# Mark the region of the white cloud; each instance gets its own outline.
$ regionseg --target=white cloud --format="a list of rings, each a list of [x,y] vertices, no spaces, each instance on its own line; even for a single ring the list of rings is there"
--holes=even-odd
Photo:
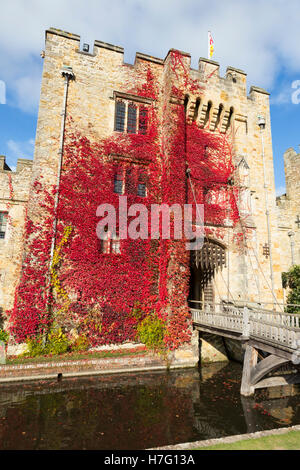
[[[215,52],[214,59],[220,62],[223,70],[228,64],[243,69],[248,73],[248,83],[272,89],[275,79],[281,68],[300,76],[300,30],[299,26],[300,4],[299,0],[272,0],[272,2],[265,0],[228,0],[224,2],[217,0],[206,1],[201,0],[44,0],[15,0],[11,2],[2,2],[0,22],[0,79],[5,80],[10,91],[11,103],[26,111],[35,113],[37,107],[42,63],[39,53],[44,47],[44,30],[52,26],[82,35],[85,40],[98,39],[125,47],[125,60],[133,61],[135,52],[139,51],[163,58],[169,49],[173,47],[192,53],[192,67],[197,67],[198,57],[206,55],[207,45],[207,30],[211,30],[215,41]]]
[[[34,140],[35,139],[31,138],[29,140],[25,141],[16,141],[11,139],[6,142],[8,143],[6,143],[9,153],[8,157],[14,161],[17,158],[26,158],[31,159],[33,158],[34,144]]]
[[[24,76],[17,79],[13,82],[13,86],[15,91],[14,98],[11,103],[23,111],[28,112],[37,112],[39,100],[40,91],[41,79],[40,73],[33,74]]]
[[[286,87],[281,91],[276,94],[271,96],[270,99],[270,104],[272,105],[276,105],[291,104],[291,90]]]

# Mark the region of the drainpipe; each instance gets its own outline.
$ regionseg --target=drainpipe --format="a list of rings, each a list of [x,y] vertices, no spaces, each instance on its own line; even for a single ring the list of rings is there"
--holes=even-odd
[[[263,131],[265,128],[265,118],[262,116],[258,116],[258,125],[260,128],[261,137],[262,153],[263,170],[264,186],[265,204],[266,210],[267,230],[268,236],[269,254],[270,270],[271,288],[272,292],[273,300],[277,301],[276,300],[274,285],[273,261],[272,254],[271,228],[270,225],[270,215],[268,201],[268,187],[266,183],[266,174],[265,157],[264,142]]]
[[[63,66],[61,73],[65,80],[64,84],[64,88],[63,105],[61,115],[61,125],[59,147],[59,159],[57,175],[56,190],[55,198],[54,203],[54,211],[53,232],[51,244],[50,259],[49,269],[51,269],[52,262],[53,260],[57,228],[57,210],[59,198],[59,187],[60,183],[61,173],[63,154],[64,138],[65,124],[66,115],[67,97],[68,92],[69,80],[74,79],[74,74],[71,67],[67,66]]]

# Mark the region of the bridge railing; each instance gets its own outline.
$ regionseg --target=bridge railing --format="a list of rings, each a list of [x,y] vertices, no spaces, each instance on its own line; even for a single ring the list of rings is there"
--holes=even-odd
[[[239,306],[227,303],[211,305],[200,305],[200,308],[191,308],[192,317],[195,324],[216,328],[241,334],[244,338],[256,338],[271,343],[275,343],[293,349],[300,347],[300,314],[294,314],[282,312],[277,312],[260,308],[256,308],[244,306]]]
[[[296,343],[300,338],[300,315],[282,312],[277,312],[262,310],[255,311],[250,311],[249,315],[250,329],[250,336],[255,337],[262,338],[268,341],[287,346],[290,348],[295,349],[300,346]]]
[[[217,328],[221,328],[227,330],[242,333],[243,329],[243,310],[233,306],[226,306],[225,311],[222,304],[215,304],[213,309],[210,305],[205,305],[204,307],[199,309],[191,308],[192,315],[194,323],[197,323],[209,326],[213,326]]]

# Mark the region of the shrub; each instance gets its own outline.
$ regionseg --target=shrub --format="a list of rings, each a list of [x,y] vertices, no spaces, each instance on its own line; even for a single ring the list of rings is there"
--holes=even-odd
[[[79,335],[72,344],[71,347],[72,351],[84,351],[89,349],[90,345],[90,343],[88,339],[85,335]]]
[[[32,338],[28,338],[26,342],[27,346],[27,350],[21,356],[26,356],[35,357],[43,355],[52,354],[50,355],[61,354],[67,352],[70,347],[70,343],[66,335],[62,331],[60,327],[58,330],[51,330],[48,335],[46,343],[42,337]]]
[[[154,350],[161,349],[165,346],[163,341],[165,333],[165,326],[162,320],[158,318],[156,314],[152,313],[152,314],[148,316],[138,325],[137,329],[137,333],[140,340],[143,343],[149,348]]]
[[[136,302],[132,310],[131,315],[134,318],[138,321],[141,321],[144,315],[144,313],[141,307],[139,302]]]
[[[52,330],[48,335],[47,342],[45,348],[45,353],[48,354],[62,354],[66,352],[67,352],[70,347],[70,343],[66,335],[62,332],[61,328],[57,329],[59,330]]]
[[[287,304],[299,304],[299,307],[292,306],[288,306],[286,310],[290,313],[300,313],[300,266],[296,265],[291,268],[287,273],[282,273],[283,287],[289,287],[290,289],[287,299]]]
[[[0,328],[0,341],[3,341],[4,343],[8,343],[9,339],[9,333],[4,330]]]
[[[27,348],[25,352],[21,355],[23,356],[27,356],[34,357],[39,356],[45,353],[44,351],[45,349],[42,338],[38,337],[40,338],[28,338],[26,341]]]

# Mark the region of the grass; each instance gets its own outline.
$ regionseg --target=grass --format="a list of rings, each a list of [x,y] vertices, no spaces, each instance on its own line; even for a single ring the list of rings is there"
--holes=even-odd
[[[300,450],[300,431],[289,431],[284,434],[276,435],[272,435],[259,438],[241,440],[233,443],[229,443],[219,444],[211,446],[198,448],[192,450]]]
[[[80,352],[71,352],[59,355],[53,355],[33,357],[8,357],[6,361],[6,365],[32,364],[53,362],[74,361],[80,360],[101,359],[106,358],[128,356],[132,356],[142,354],[146,352],[146,348],[136,349],[120,350],[100,351],[88,352],[90,351]]]

